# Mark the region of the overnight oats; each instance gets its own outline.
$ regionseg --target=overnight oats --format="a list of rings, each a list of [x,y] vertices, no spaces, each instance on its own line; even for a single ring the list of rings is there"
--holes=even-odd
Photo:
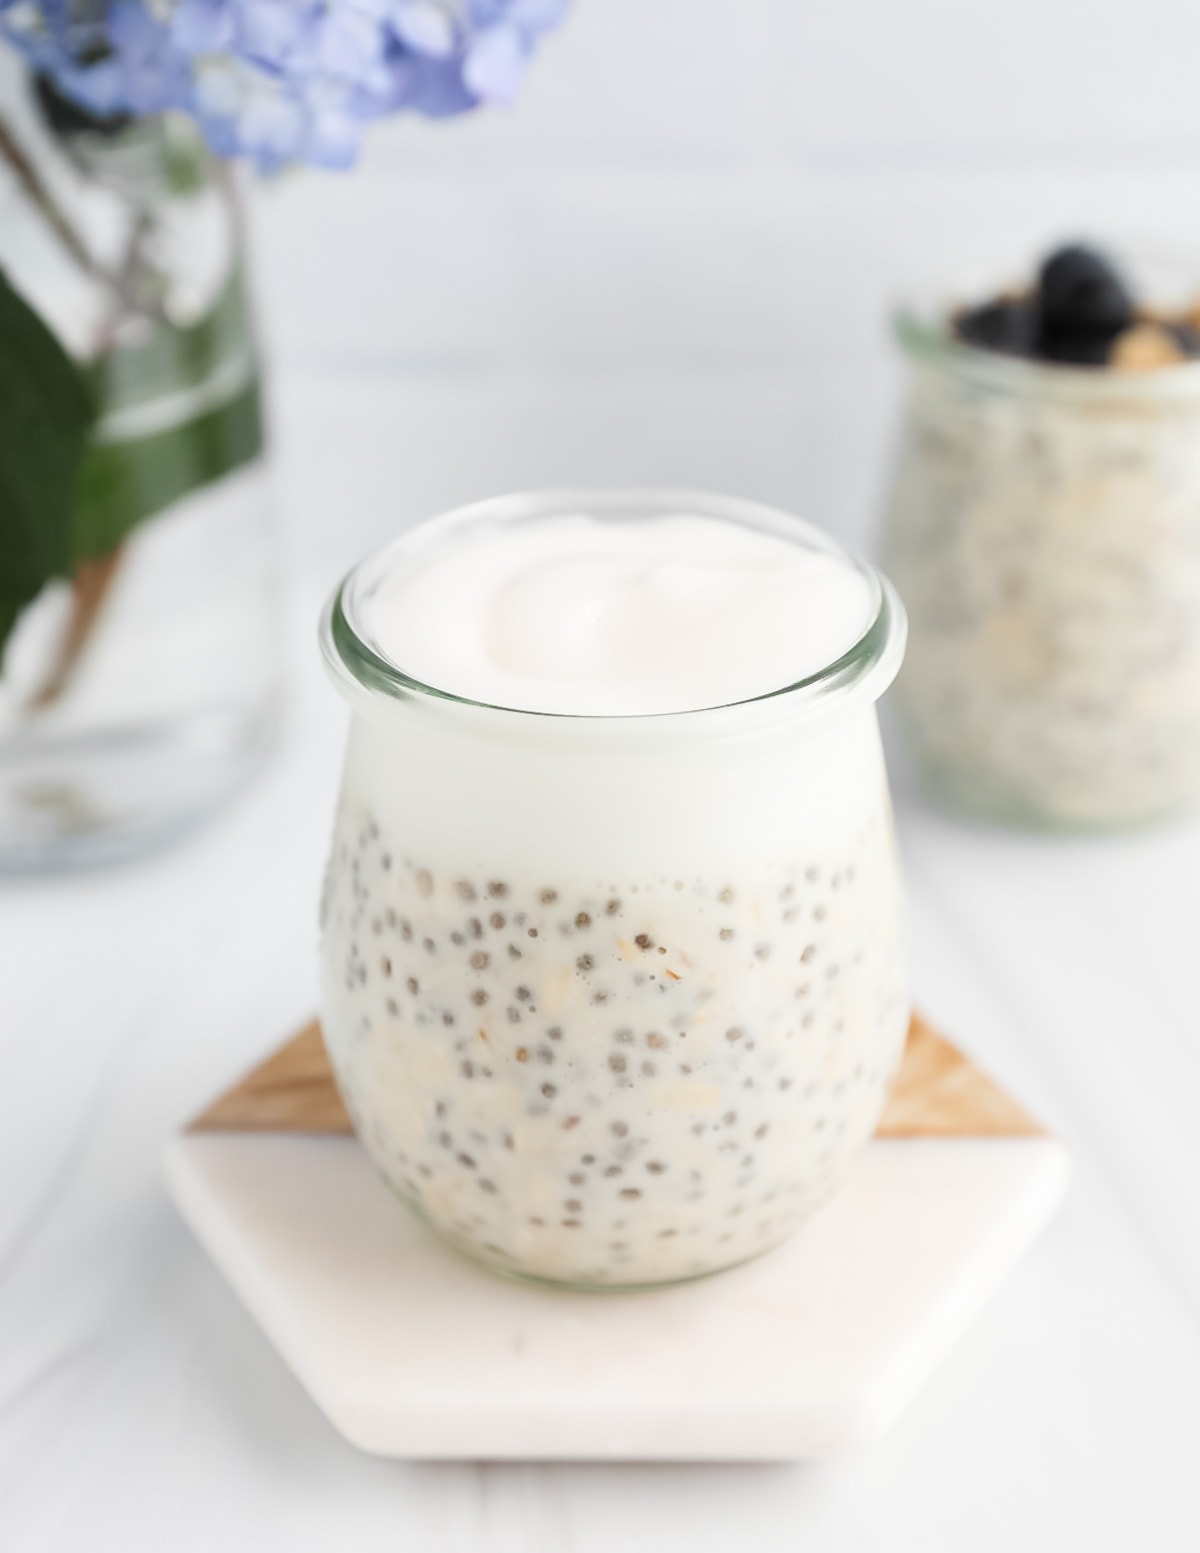
[[[354,571],[329,606],[323,649],[354,714],[323,902],[323,1027],[339,1083],[359,1137],[386,1181],[449,1242],[502,1272],[586,1287],[637,1286],[691,1277],[742,1261],[779,1242],[832,1192],[875,1127],[909,1021],[896,860],[875,705],[903,653],[904,617],[889,586],[800,520],[746,503],[688,492],[542,492],[481,504],[424,525]]]
[[[1136,823],[1193,803],[1200,797],[1200,337],[1196,273],[1147,262],[1121,273],[1096,251],[1074,246],[1051,254],[1035,279],[1000,292],[979,283],[901,310],[897,329],[911,366],[909,398],[887,521],[885,562],[910,614],[910,643],[895,703],[931,786],[959,807],[1017,823],[1086,828]]]

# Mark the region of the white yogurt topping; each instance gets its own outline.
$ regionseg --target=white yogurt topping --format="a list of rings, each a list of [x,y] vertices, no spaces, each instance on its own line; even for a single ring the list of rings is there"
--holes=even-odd
[[[629,521],[599,520],[581,513],[438,534],[436,524],[371,598],[369,624],[382,654],[411,677],[441,690],[480,702],[528,711],[602,715],[667,713],[725,705],[771,692],[818,672],[851,648],[869,625],[872,601],[869,583],[844,558],[721,519],[682,513]]]

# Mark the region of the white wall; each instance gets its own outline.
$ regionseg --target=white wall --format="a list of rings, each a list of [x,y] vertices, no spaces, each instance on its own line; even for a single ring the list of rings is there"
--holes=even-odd
[[[295,174],[258,194],[258,252],[273,359],[286,510],[299,550],[325,571],[342,565],[402,523],[464,500],[530,484],[643,480],[715,486],[785,503],[866,544],[874,521],[897,383],[883,316],[897,281],[961,254],[1087,232],[1134,233],[1200,254],[1200,8],[1183,0],[988,0],[577,0],[563,32],[547,42],[515,111],[433,126],[408,120],[377,127],[354,175]]]

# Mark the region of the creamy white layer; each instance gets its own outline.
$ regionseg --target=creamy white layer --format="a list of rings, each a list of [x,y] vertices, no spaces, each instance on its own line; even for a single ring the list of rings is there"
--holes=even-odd
[[[383,654],[412,678],[472,700],[529,711],[605,715],[668,713],[723,705],[767,694],[819,671],[852,647],[868,626],[873,600],[868,582],[843,557],[720,518],[683,513],[620,521],[570,513],[532,521],[474,525],[466,530],[427,524],[400,553],[396,568],[370,600],[368,624]]]

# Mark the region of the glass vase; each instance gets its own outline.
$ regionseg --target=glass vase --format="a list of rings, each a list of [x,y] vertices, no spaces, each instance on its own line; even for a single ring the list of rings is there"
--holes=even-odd
[[[187,122],[169,116],[101,121],[88,117],[7,60],[0,60],[0,730],[0,869],[67,867],[119,858],[167,840],[207,814],[254,771],[271,745],[278,714],[278,577],[269,508],[259,364],[251,321],[238,199],[228,168],[211,157]]]

